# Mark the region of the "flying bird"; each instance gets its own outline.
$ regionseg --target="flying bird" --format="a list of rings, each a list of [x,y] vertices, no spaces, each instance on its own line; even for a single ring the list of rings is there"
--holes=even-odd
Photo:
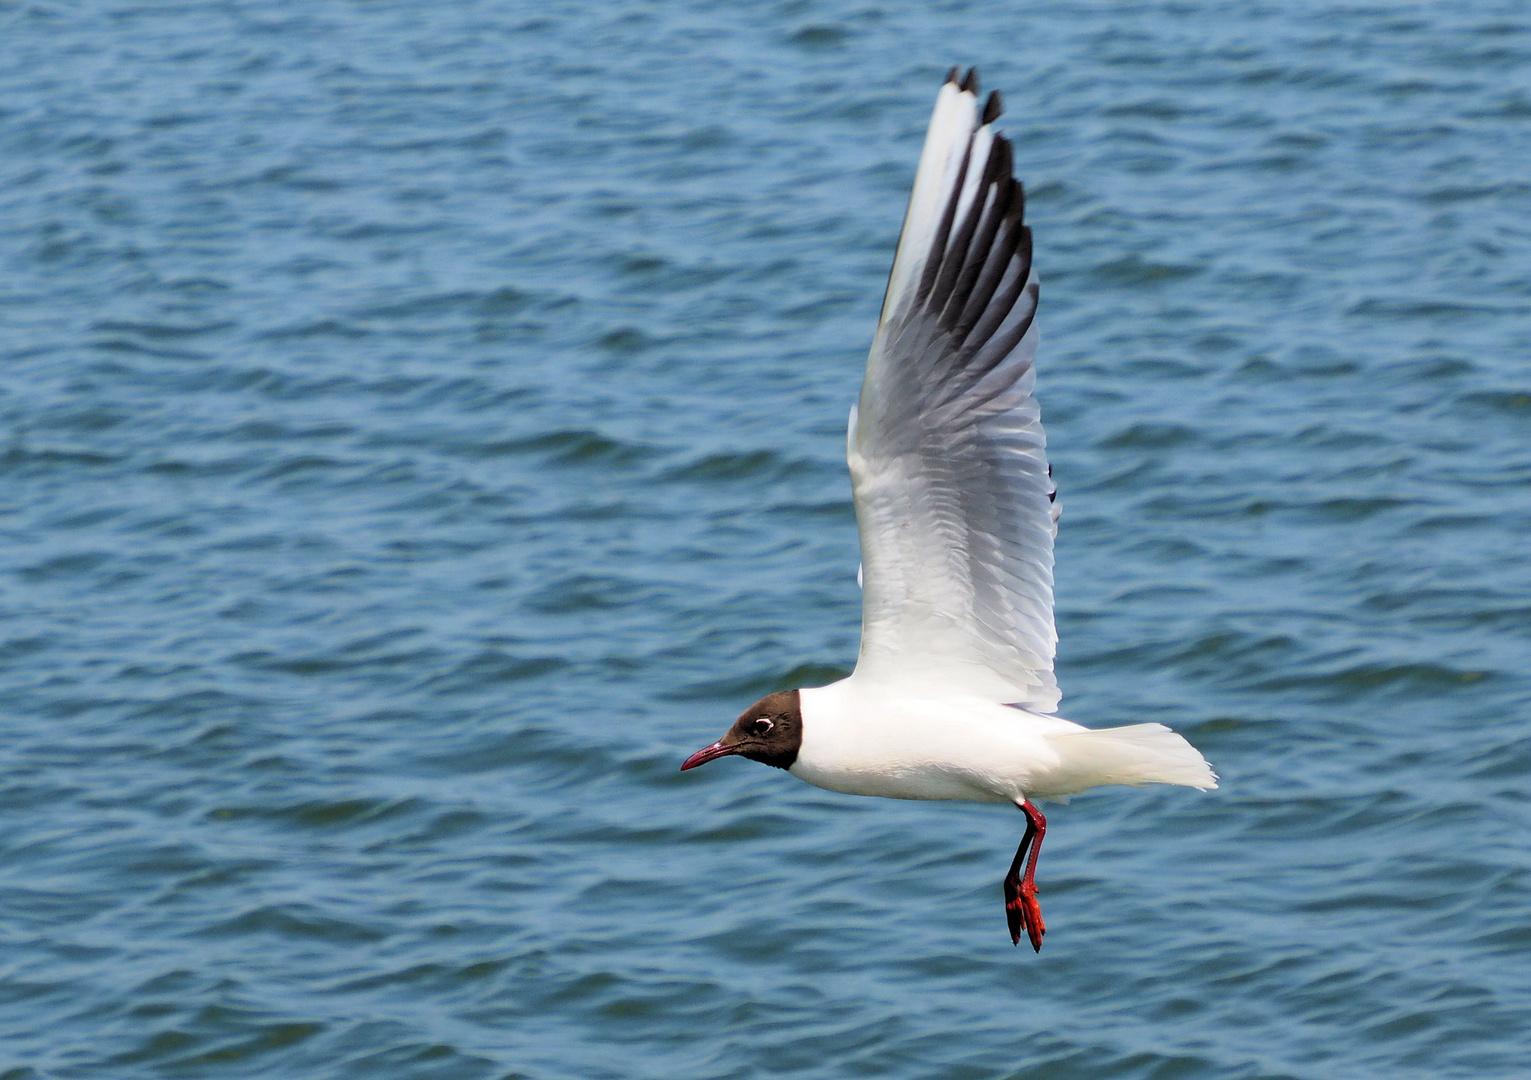
[[[851,409],[846,449],[860,537],[863,614],[859,659],[852,675],[831,685],[774,692],[748,708],[722,738],[685,759],[683,771],[731,754],[783,769],[811,784],[837,792],[904,799],[1013,803],[1026,817],[1025,830],[1002,888],[1012,943],[1024,933],[1039,952],[1045,930],[1033,876],[1047,824],[1034,799],[1060,799],[1101,785],[1163,783],[1211,790],[1218,779],[1200,753],[1178,734],[1157,722],[1095,730],[1056,716],[1061,694],[1054,676],[1053,550],[1059,512],[1034,385],[1039,287],[1022,185],[1013,178],[1013,145],[993,127],[1003,108],[996,92],[979,108],[976,70],[960,78],[955,67],[938,92],[857,403]]]

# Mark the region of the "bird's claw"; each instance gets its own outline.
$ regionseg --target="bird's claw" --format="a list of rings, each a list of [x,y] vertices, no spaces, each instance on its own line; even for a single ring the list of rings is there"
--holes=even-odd
[[[1021,882],[1006,878],[1004,883],[1006,915],[1013,944],[1018,945],[1024,931],[1035,951],[1039,952],[1046,929],[1037,899],[1035,886],[1028,882]]]

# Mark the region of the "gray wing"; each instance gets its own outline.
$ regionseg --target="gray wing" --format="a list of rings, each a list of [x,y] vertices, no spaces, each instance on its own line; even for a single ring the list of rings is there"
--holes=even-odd
[[[1053,673],[1056,638],[1051,574],[1057,511],[1038,405],[1032,395],[1038,331],[1034,318],[1039,293],[1021,185],[1012,178],[1012,145],[991,128],[1001,109],[995,94],[979,114],[975,73],[958,81],[955,70],[938,94],[857,408],[852,411],[848,448],[863,562],[863,630],[858,672],[914,689],[958,690],[1048,713],[1056,710],[1060,695]]]

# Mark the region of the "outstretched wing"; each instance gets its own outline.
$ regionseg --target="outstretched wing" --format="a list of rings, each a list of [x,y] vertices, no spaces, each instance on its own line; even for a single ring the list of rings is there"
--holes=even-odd
[[[1024,192],[1012,175],[1012,144],[992,129],[1002,107],[996,93],[978,110],[976,72],[958,80],[955,68],[937,96],[857,408],[852,411],[848,447],[863,562],[863,632],[858,670],[883,681],[962,690],[1045,713],[1057,709],[1052,578],[1056,509],[1039,408],[1032,394],[1038,332],[1034,319],[1038,295],[1030,230],[1023,224]]]

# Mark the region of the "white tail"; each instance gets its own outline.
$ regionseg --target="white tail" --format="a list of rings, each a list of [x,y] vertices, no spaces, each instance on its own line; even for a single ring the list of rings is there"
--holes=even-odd
[[[1217,788],[1217,777],[1201,754],[1182,737],[1162,724],[1150,723],[1105,729],[1080,731],[1047,736],[1059,755],[1061,764],[1047,786],[1057,788],[1056,795],[1074,794],[1100,785],[1140,785],[1150,783],[1164,783],[1207,790]]]

